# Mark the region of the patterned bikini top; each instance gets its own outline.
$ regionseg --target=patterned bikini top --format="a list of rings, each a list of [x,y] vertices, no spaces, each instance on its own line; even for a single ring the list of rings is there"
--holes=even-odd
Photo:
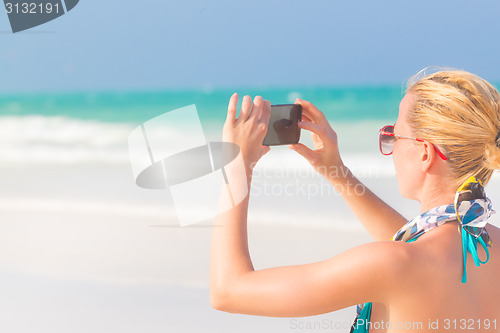
[[[474,177],[470,177],[456,192],[454,203],[436,207],[419,215],[405,224],[392,238],[393,241],[413,242],[426,232],[448,222],[457,221],[461,224],[461,231],[464,269],[461,282],[466,284],[467,280],[466,268],[467,258],[467,253],[471,253],[475,266],[489,262],[489,252],[488,247],[491,247],[492,243],[487,231],[485,228],[488,219],[494,212],[490,199],[486,197],[482,183]],[[359,325],[360,322],[365,323],[369,322],[372,303],[366,303],[357,305],[357,316],[353,325],[351,331],[356,333],[363,332],[369,332],[365,325]],[[487,256],[485,261],[481,261],[478,256],[477,249],[478,243],[482,246],[485,251]]]

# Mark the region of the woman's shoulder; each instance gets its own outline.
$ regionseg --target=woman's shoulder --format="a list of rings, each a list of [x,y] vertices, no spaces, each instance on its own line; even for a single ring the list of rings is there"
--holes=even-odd
[[[498,239],[496,240],[500,241],[500,228],[495,225],[494,225],[490,223],[486,227],[486,229],[490,235],[493,241],[493,238]]]
[[[464,264],[462,237],[458,222],[451,222],[434,229],[420,237],[417,241],[408,244],[410,254],[412,259],[412,263],[421,269],[414,274],[425,279],[425,275],[431,272],[435,281],[460,281],[463,274]],[[485,261],[488,257],[488,264],[479,266],[482,269],[475,269],[473,258],[469,252],[467,262],[468,280],[473,281],[476,274],[493,277],[493,276],[500,277],[500,228],[489,223],[486,228],[491,239],[491,246],[487,248],[488,254],[478,243],[477,248],[477,253],[481,261]]]
[[[331,276],[336,287],[335,292],[342,290],[350,290],[349,294],[342,295],[349,305],[373,301],[385,303],[397,293],[402,292],[410,285],[415,282],[413,271],[417,272],[418,268],[412,264],[414,251],[405,242],[383,241],[365,243],[349,249],[321,263],[314,272],[314,276]]]
[[[488,233],[491,240],[491,245],[488,249],[488,251],[490,255],[490,260],[495,263],[495,265],[500,262],[500,228],[494,225],[490,224],[486,225],[486,229]],[[499,271],[500,274],[500,268],[498,271]]]
[[[350,258],[353,264],[376,273],[381,273],[390,284],[395,283],[402,283],[404,279],[410,279],[413,271],[418,271],[419,253],[409,243],[390,241],[376,241],[363,244],[342,253]]]

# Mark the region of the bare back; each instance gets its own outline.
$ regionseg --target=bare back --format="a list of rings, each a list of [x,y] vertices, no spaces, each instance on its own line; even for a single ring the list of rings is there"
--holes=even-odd
[[[496,285],[500,279],[500,229],[490,224],[486,228],[491,238],[493,246],[489,248],[490,258],[487,264],[476,267],[470,253],[467,262],[467,283],[461,283],[463,268],[463,259],[461,237],[457,222],[451,222],[430,231],[408,246],[412,247],[412,259],[405,268],[407,272],[402,279],[401,285],[394,287],[394,294],[390,295],[386,304],[374,303],[371,318],[370,332],[472,332],[500,332],[500,289]],[[481,260],[486,260],[486,252],[479,245],[478,254]]]

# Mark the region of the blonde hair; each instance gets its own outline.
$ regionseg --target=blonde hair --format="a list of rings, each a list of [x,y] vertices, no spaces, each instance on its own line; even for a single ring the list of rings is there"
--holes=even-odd
[[[482,181],[484,185],[489,181],[494,170],[500,169],[500,94],[491,84],[474,74],[460,70],[441,70],[429,75],[425,74],[430,68],[426,68],[409,79],[407,85],[407,92],[416,94],[416,100],[410,111],[409,120],[416,137],[420,137],[438,146],[447,158],[452,170],[452,178],[458,187],[471,176],[475,176]]]

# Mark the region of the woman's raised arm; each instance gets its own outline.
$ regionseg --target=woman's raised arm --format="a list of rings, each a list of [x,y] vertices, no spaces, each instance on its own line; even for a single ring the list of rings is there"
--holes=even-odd
[[[255,271],[249,254],[247,232],[247,219],[249,196],[249,191],[247,196],[230,210],[220,214],[216,217],[212,235],[210,259],[210,299],[213,307],[222,311],[267,316],[287,317],[306,316],[324,313],[368,301],[378,301],[385,302],[399,286],[405,287],[404,280],[414,275],[408,273],[412,268],[408,266],[410,253],[408,244],[397,242],[375,242],[356,247],[330,259],[310,264],[279,267]],[[269,151],[269,147],[261,146],[270,114],[270,103],[259,97],[254,98],[253,107],[251,100],[247,95],[243,101],[240,116],[235,120],[237,99],[236,93],[231,99],[228,112],[228,118],[224,126],[223,140],[239,144],[243,156],[245,172],[226,167],[226,175],[229,183],[250,187],[252,168],[262,155]],[[226,196],[221,195],[221,200],[227,200]]]
[[[221,281],[223,285],[210,284],[211,303],[214,308],[225,312],[276,317],[297,317],[317,315],[330,312],[365,302],[381,302],[387,304],[398,293],[404,293],[404,288],[410,284],[413,277],[412,271],[417,268],[409,266],[412,254],[407,243],[386,241],[368,243],[351,249],[327,260],[309,264],[277,267],[255,271],[250,268],[235,272]],[[225,260],[212,256],[211,260]],[[233,263],[229,261],[225,265],[229,266]]]
[[[298,123],[300,128],[311,131],[313,141],[316,150],[312,150],[303,144],[289,145],[290,148],[296,151],[308,160],[312,167],[322,175],[336,188],[356,216],[375,240],[388,240],[407,222],[405,218],[371,191],[360,181],[351,172],[344,164],[339,153],[337,135],[322,112],[311,103],[305,100],[297,99],[294,103],[301,104],[303,109],[302,122]]]

